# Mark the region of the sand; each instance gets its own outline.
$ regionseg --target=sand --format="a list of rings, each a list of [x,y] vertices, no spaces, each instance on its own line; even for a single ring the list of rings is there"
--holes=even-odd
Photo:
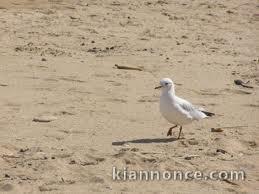
[[[256,12],[259,3],[254,0],[204,1],[200,0],[194,1],[150,0],[145,1],[81,0],[0,0],[0,155],[0,193],[15,193],[206,193],[257,193],[259,188],[258,138],[259,120],[258,22],[259,18]],[[173,137],[166,137],[167,130],[172,126],[159,114],[159,98],[160,92],[154,89],[162,77],[170,77],[176,82],[176,94],[187,99],[193,103],[215,113],[215,117],[188,125],[183,127],[184,139],[176,140],[178,130],[173,130]],[[206,172],[217,170],[245,170],[247,180],[233,182],[205,180],[173,181],[112,181],[112,166],[119,168],[127,167],[134,170],[198,170]],[[246,81],[254,88],[246,88],[234,84],[235,79]],[[144,71],[116,69],[115,64],[137,68]],[[222,128],[217,132],[211,132],[211,128]],[[44,123],[36,119],[45,118]]]

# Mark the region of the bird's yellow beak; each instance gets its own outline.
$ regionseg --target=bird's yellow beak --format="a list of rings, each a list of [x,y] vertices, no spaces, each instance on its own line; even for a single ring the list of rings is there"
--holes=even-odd
[[[159,89],[163,87],[161,85],[154,88],[155,89]]]

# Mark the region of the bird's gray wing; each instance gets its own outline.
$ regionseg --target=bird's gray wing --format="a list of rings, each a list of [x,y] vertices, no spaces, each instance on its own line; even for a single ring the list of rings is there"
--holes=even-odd
[[[192,118],[192,112],[194,111],[194,107],[188,102],[182,99],[179,99],[176,106],[179,112],[186,116],[186,117],[191,118]]]
[[[182,103],[180,104],[181,108],[183,108],[185,111],[190,112],[195,110],[195,109],[193,105],[189,103]]]
[[[205,117],[207,116],[203,113],[190,103],[188,101],[182,100],[183,101],[179,104],[180,106],[183,110],[184,111],[189,115],[190,115],[191,118],[196,119],[200,119]]]

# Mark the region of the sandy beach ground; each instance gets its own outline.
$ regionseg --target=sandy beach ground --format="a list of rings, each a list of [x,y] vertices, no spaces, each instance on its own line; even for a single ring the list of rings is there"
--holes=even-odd
[[[189,0],[180,1],[172,0],[119,1],[115,0],[0,0],[0,108],[0,193],[177,193],[259,193],[259,152],[258,147],[259,121],[258,20],[258,2],[254,0],[223,1]],[[167,129],[172,126],[159,114],[159,98],[160,92],[154,89],[162,77],[170,77],[175,81],[177,95],[186,98],[196,105],[216,113],[215,117],[183,126],[184,139],[176,140],[178,130],[174,130],[173,137],[166,137]],[[154,169],[162,171],[183,170],[210,172],[216,170],[245,170],[246,180],[233,182],[205,180],[171,181],[112,181],[112,166],[120,169],[124,167],[135,170],[150,170]],[[241,79],[254,88],[246,88],[234,84],[234,79]],[[144,71],[116,69],[115,64],[143,69]],[[32,121],[40,116],[51,117],[53,121],[44,123]],[[211,132],[211,128],[220,128],[222,132]]]

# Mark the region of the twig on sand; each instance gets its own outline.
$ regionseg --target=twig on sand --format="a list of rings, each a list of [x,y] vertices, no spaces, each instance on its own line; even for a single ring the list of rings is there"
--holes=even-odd
[[[115,68],[116,66],[118,70],[119,69],[132,70],[143,71],[143,69],[135,67],[122,66],[117,64],[115,64]]]
[[[254,88],[251,86],[244,85],[250,82],[248,80],[245,84],[242,80],[238,79],[236,80],[234,80],[234,82],[236,85],[240,85],[247,88]]]
[[[145,155],[148,154],[164,154],[164,152],[142,152],[140,153]]]
[[[19,158],[19,156],[12,155],[4,154],[3,153],[2,158]]]
[[[241,126],[232,126],[220,127],[223,128],[241,128],[248,127],[248,125],[243,125]]]
[[[211,128],[211,132],[223,132],[224,130],[222,129],[233,128],[241,128],[248,127],[248,125],[245,125],[241,126],[229,126],[223,127]]]
[[[41,117],[37,117],[33,118],[33,121],[36,122],[49,122],[53,121],[57,119],[57,117],[51,116],[39,116]]]
[[[224,182],[225,180],[225,182],[230,184],[233,185],[238,185],[238,184],[233,182],[226,179],[223,179]]]
[[[223,129],[219,127],[217,128],[211,128],[211,132],[223,132]]]

